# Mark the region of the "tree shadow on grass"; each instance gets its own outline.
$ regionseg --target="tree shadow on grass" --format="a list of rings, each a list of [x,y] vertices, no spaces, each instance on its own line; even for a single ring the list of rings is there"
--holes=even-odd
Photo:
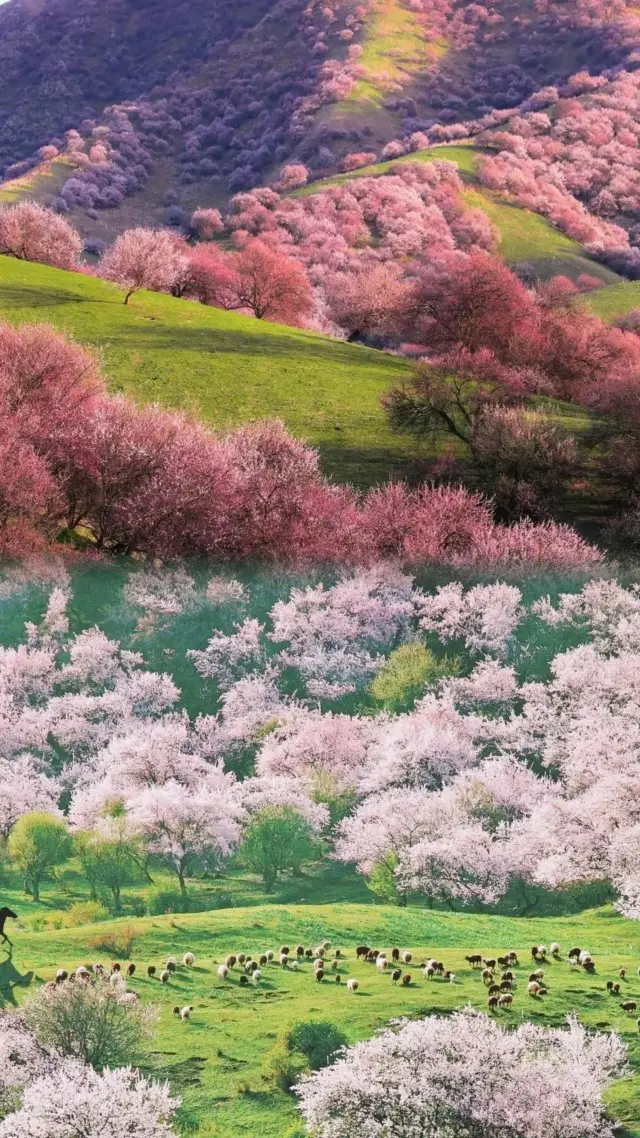
[[[406,371],[406,364],[398,359],[370,348],[358,347],[339,341],[325,340],[292,328],[291,335],[259,330],[259,322],[255,321],[256,331],[232,327],[209,328],[158,324],[146,328],[128,329],[121,339],[129,346],[140,350],[203,351],[212,353],[246,354],[282,358],[297,358],[302,363],[312,360],[323,361],[334,365],[339,364],[358,369],[389,367]]]
[[[17,1001],[14,989],[29,986],[34,976],[33,970],[22,975],[13,963],[11,951],[7,951],[5,958],[0,958],[0,1009],[8,1005],[17,1006]]]
[[[0,303],[9,307],[24,308],[41,308],[56,307],[79,303],[106,303],[98,298],[88,296],[80,292],[63,291],[45,286],[32,287],[18,286],[3,283],[0,278]]]

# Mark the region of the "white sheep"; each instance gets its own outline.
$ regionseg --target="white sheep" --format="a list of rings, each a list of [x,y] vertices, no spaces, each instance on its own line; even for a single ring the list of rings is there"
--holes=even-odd
[[[384,955],[380,954],[376,959],[376,968],[381,971],[385,971],[387,967],[388,961]]]
[[[435,974],[435,969],[429,965],[427,965],[422,969],[424,977],[428,980],[431,980]]]
[[[534,997],[538,996],[541,993],[542,989],[541,985],[536,981],[532,981],[528,983],[527,990],[528,994]]]
[[[560,946],[558,942],[553,942],[550,946],[550,953],[553,957],[560,955]]]
[[[261,982],[262,978],[262,974],[260,970],[256,968],[253,972],[251,976],[252,983],[257,986]]]
[[[408,964],[412,961],[412,953],[407,951],[401,954],[401,959],[403,963]]]
[[[113,973],[109,979],[110,986],[113,990],[123,992],[127,988],[124,980],[120,973]]]
[[[359,982],[356,978],[352,978],[347,980],[347,987],[349,991],[355,994],[359,987]]]
[[[183,957],[183,964],[187,967],[192,967],[195,963],[196,957],[193,952],[186,952]]]
[[[225,964],[221,964],[217,969],[217,974],[220,979],[226,980],[228,976],[230,971],[229,967]]]
[[[280,964],[282,968],[287,968],[289,962],[289,958],[288,954],[284,953],[280,953]]]
[[[298,971],[299,969],[299,964],[297,960],[294,960],[291,964],[290,966],[292,971]]]
[[[185,1022],[190,1018],[190,1015],[193,1010],[193,1006],[186,1006],[181,1009],[180,1010],[179,1014],[182,1021]]]
[[[91,980],[91,975],[88,969],[83,966],[81,966],[76,969],[75,974],[75,979],[87,980]]]
[[[449,972],[449,974],[448,979],[450,983],[454,983],[456,979],[456,974],[453,972]]]
[[[56,983],[62,983],[68,979],[69,977],[68,971],[64,969],[59,969],[56,974]],[[639,973],[640,975],[640,968]]]
[[[170,978],[171,973],[166,968],[160,972],[160,979],[163,984],[168,983]]]
[[[587,962],[591,962],[592,958],[590,953],[586,951],[582,951],[579,956],[579,964],[583,965]]]

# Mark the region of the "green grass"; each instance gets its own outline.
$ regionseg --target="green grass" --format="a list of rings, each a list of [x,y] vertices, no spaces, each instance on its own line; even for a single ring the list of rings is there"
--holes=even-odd
[[[32,200],[43,202],[58,191],[63,184],[71,175],[75,166],[67,158],[61,158],[45,163],[22,176],[0,184],[0,203],[13,205],[23,200]]]
[[[367,74],[357,81],[355,89],[341,102],[340,107],[353,108],[368,102],[380,107],[393,84],[401,83],[404,87],[411,82],[412,76],[422,70],[446,51],[444,40],[431,43],[426,42],[415,13],[410,10],[402,0],[378,0],[376,7],[368,22],[362,46],[364,50],[358,62]]]
[[[155,402],[196,412],[216,428],[228,428],[240,423],[265,418],[281,418],[295,435],[319,447],[326,472],[333,478],[365,487],[385,478],[415,452],[415,443],[389,431],[380,403],[380,396],[409,372],[408,362],[381,353],[288,327],[263,322],[156,293],[138,293],[125,308],[119,291],[97,278],[0,257],[0,318],[15,322],[46,322],[100,351],[112,391],[124,391],[142,403]]]
[[[640,281],[627,282],[620,283],[593,292],[588,296],[589,305],[595,313],[607,322],[613,322],[634,308],[640,307]]]
[[[469,1003],[478,1008],[486,1008],[486,993],[480,975],[467,966],[463,955],[477,950],[491,955],[515,947],[521,959],[513,1011],[500,1013],[501,1022],[516,1025],[523,1016],[540,1024],[559,1026],[568,1012],[576,1012],[588,1027],[619,1030],[628,1044],[634,1071],[640,1070],[640,1043],[634,1017],[624,1015],[617,1000],[606,995],[605,982],[624,964],[630,977],[623,985],[625,997],[640,998],[640,981],[635,974],[640,953],[639,928],[603,908],[571,917],[522,920],[360,904],[318,904],[296,903],[136,920],[139,935],[132,956],[138,968],[130,987],[162,1008],[159,1029],[148,1064],[154,1075],[169,1079],[175,1091],[182,1095],[181,1134],[191,1134],[197,1126],[199,1138],[236,1138],[240,1135],[280,1138],[299,1125],[294,1098],[279,1090],[264,1074],[263,1064],[282,1030],[300,1020],[329,1019],[341,1027],[350,1043],[367,1037],[393,1017],[450,1012]],[[17,929],[12,960],[0,960],[0,990],[8,1002],[23,999],[28,972],[45,981],[58,969],[94,960],[110,961],[108,955],[88,946],[89,938],[122,922],[37,933]],[[361,984],[356,996],[329,978],[317,985],[308,963],[297,974],[272,966],[263,969],[265,981],[258,989],[240,989],[237,969],[226,983],[218,979],[216,967],[230,951],[257,954],[269,948],[277,951],[282,943],[313,945],[325,937],[345,951],[341,977],[356,976]],[[526,995],[530,944],[558,939],[565,951],[574,943],[586,946],[596,955],[597,976],[569,970],[566,963],[550,963],[545,970],[550,992],[543,1002]],[[414,952],[411,987],[398,988],[369,965],[356,963],[354,949],[362,941],[389,950],[394,944]],[[640,1095],[637,1075],[616,1085],[609,1094],[609,1104],[629,1134],[640,1135]],[[189,949],[198,953],[194,970],[181,969],[166,988],[146,977],[146,964],[161,965],[169,953],[180,956]],[[456,972],[456,983],[424,980],[416,964],[428,955],[435,955]],[[172,1016],[173,1005],[193,1004],[192,1020],[184,1025]]]

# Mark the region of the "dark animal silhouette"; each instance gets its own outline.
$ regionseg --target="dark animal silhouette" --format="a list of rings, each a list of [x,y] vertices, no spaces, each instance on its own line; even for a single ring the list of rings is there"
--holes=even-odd
[[[9,908],[5,906],[6,907],[0,908],[0,936],[3,942],[8,944],[13,948],[13,943],[5,932],[4,930],[7,919],[18,919],[17,914]]]

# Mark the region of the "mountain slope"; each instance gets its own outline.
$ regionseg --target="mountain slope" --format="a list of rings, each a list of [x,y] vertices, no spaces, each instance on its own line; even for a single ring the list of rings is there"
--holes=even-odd
[[[280,418],[295,434],[319,447],[325,471],[335,479],[365,487],[387,477],[413,454],[414,443],[389,431],[379,397],[409,372],[409,363],[395,357],[289,327],[275,325],[155,293],[140,293],[125,308],[121,294],[100,279],[0,257],[0,289],[3,320],[49,323],[100,351],[113,391],[124,391],[142,403],[155,402],[200,414],[204,420],[221,429],[263,418]]]

